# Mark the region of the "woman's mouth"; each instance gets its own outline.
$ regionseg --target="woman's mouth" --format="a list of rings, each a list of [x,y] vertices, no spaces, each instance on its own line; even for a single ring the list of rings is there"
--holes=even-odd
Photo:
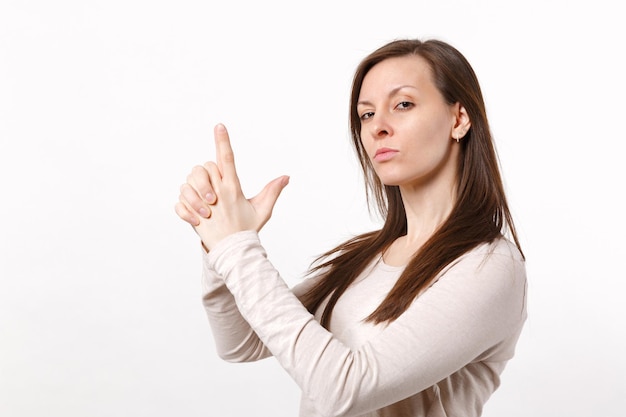
[[[373,159],[378,162],[382,162],[387,161],[393,158],[399,151],[394,149],[388,148],[381,148],[376,151],[376,152]]]

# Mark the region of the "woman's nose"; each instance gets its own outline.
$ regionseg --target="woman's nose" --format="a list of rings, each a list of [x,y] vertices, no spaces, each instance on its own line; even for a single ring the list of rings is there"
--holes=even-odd
[[[374,123],[371,124],[373,129],[372,133],[375,138],[383,138],[392,134],[392,129],[389,120],[389,116],[378,112],[374,116]]]

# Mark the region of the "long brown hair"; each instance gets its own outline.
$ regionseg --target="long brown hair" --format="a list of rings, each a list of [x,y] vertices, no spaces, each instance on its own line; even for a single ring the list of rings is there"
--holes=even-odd
[[[380,230],[359,235],[320,256],[310,272],[324,271],[323,278],[305,294],[302,301],[312,313],[329,297],[321,319],[321,324],[328,329],[334,306],[341,295],[374,258],[378,256],[399,237],[407,233],[406,213],[398,186],[382,185],[360,141],[361,121],[357,112],[357,104],[363,80],[370,69],[378,63],[389,58],[413,55],[420,56],[428,62],[437,88],[449,104],[460,103],[467,111],[471,126],[461,142],[457,198],[449,216],[413,257],[387,296],[366,320],[377,324],[395,320],[408,308],[420,292],[431,284],[445,267],[457,258],[482,243],[493,241],[508,230],[519,250],[521,249],[506,199],[495,149],[488,124],[484,102],[478,80],[470,64],[459,51],[447,43],[437,40],[396,40],[383,46],[364,58],[357,68],[353,80],[350,107],[350,126],[352,140],[364,174],[368,201],[374,198],[378,211],[386,221]]]

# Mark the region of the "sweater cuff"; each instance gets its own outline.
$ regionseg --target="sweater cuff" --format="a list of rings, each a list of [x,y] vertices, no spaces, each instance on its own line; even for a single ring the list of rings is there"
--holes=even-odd
[[[220,276],[225,277],[236,264],[238,259],[241,259],[241,252],[251,247],[260,247],[260,240],[257,232],[253,230],[246,230],[232,234],[219,241],[204,258],[205,266],[212,270],[216,271]],[[263,255],[265,256],[264,250]]]

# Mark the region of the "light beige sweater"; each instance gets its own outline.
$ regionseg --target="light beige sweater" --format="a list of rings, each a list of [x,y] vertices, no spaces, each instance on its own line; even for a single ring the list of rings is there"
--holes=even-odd
[[[500,383],[499,377],[507,361],[513,357],[515,346],[526,318],[526,279],[524,262],[517,248],[504,238],[480,246],[459,258],[444,270],[437,281],[417,298],[405,313],[389,325],[374,325],[363,321],[379,304],[402,272],[402,268],[386,265],[379,257],[342,296],[334,309],[329,332],[318,323],[323,306],[312,316],[297,298],[314,282],[315,278],[307,279],[291,291],[267,258],[256,232],[246,231],[234,234],[221,241],[203,260],[203,300],[220,357],[229,361],[253,361],[273,355],[302,389],[300,416],[476,417],[481,414],[483,405]]]

